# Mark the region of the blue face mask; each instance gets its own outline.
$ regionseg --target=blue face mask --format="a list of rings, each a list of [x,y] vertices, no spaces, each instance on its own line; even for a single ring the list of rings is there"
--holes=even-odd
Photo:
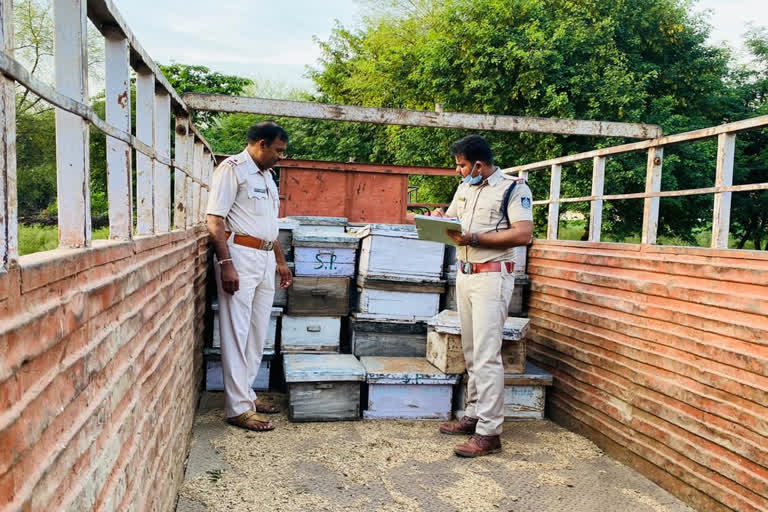
[[[479,173],[477,176],[473,176],[474,171],[476,167],[474,165],[472,171],[466,177],[462,179],[462,183],[472,185],[476,185],[480,184],[483,180],[483,176]]]

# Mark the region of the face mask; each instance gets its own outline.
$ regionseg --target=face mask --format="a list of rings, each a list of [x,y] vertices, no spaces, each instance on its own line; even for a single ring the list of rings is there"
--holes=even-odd
[[[480,173],[476,176],[473,176],[474,171],[477,164],[477,162],[473,167],[472,171],[466,177],[462,179],[462,183],[468,184],[473,186],[479,184],[483,181],[483,177]]]

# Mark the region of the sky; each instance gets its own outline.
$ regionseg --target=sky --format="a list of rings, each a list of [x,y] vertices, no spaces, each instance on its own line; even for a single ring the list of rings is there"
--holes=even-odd
[[[357,0],[232,0],[112,0],[144,48],[156,62],[165,64],[173,61],[186,64],[201,64],[219,72],[243,76],[289,88],[312,89],[312,82],[305,76],[307,66],[316,66],[320,51],[314,39],[327,40],[337,19],[346,27],[353,27],[360,23],[363,8]],[[768,27],[768,0],[699,0],[696,7],[698,11],[709,9],[713,11],[710,21],[714,28],[711,39],[714,44],[725,42],[738,50],[742,48],[743,34],[750,22]]]

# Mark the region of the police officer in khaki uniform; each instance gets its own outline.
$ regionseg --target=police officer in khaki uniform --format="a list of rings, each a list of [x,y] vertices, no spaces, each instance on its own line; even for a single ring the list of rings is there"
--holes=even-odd
[[[279,208],[278,190],[270,170],[284,154],[288,140],[286,131],[274,122],[266,121],[251,127],[247,133],[248,144],[244,151],[225,160],[214,172],[210,189],[207,210],[207,226],[216,255],[215,265],[218,294],[222,366],[225,394],[225,410],[229,423],[254,431],[265,431],[274,429],[268,418],[258,413],[276,413],[280,410],[273,405],[257,398],[251,386],[260,368],[275,291],[275,272],[280,275],[280,286],[285,289],[292,284],[292,277],[277,239],[279,230],[277,220]]]
[[[441,433],[471,436],[467,442],[456,446],[455,453],[469,458],[502,451],[500,437],[504,415],[503,405],[504,371],[501,354],[502,333],[514,287],[513,247],[529,245],[532,239],[532,194],[525,181],[505,176],[493,163],[493,156],[489,145],[481,136],[473,135],[457,141],[451,148],[459,173],[463,179],[447,212],[437,209],[431,213],[436,216],[459,217],[463,233],[447,232],[458,243],[457,302],[462,334],[462,344],[468,373],[467,404],[464,417],[458,421],[441,425]],[[506,217],[502,211],[505,193],[511,186],[507,202]]]

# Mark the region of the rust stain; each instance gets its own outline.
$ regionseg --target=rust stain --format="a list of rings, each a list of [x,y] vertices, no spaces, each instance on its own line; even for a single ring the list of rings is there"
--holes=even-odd
[[[187,135],[187,129],[185,125],[179,124],[178,124],[175,129],[176,134],[180,135],[181,136]]]
[[[126,108],[128,103],[128,92],[126,91],[117,96],[117,102],[122,108]]]

